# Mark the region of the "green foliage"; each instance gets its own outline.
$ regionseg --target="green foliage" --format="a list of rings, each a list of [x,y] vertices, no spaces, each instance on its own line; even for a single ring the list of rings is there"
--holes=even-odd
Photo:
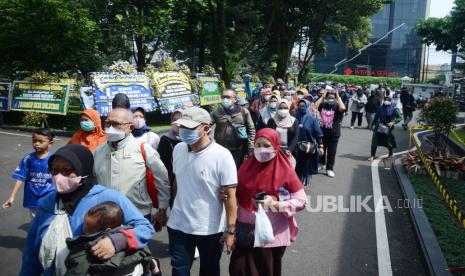
[[[125,0],[99,1],[100,0],[87,0],[85,5],[91,12],[93,18],[102,34],[102,42],[99,46],[103,53],[106,60],[110,62],[117,59],[129,60],[131,58],[135,61],[138,71],[142,72],[152,59],[164,41],[166,41],[169,34],[170,28],[175,28],[177,24],[181,24],[183,20],[181,18],[177,21],[172,19],[173,8],[176,1],[172,0],[129,1]]]
[[[420,113],[418,121],[422,124],[426,126],[431,127],[434,133],[434,141],[433,141],[435,148],[440,150],[445,149],[445,144],[441,142],[441,135],[448,135],[449,133],[454,127],[459,109],[455,101],[449,98],[443,97],[438,97],[432,99],[430,103],[424,107]]]
[[[35,112],[24,112],[23,123],[28,126],[38,126],[42,127],[44,123],[48,117],[48,114],[39,113]]]
[[[462,245],[465,243],[465,231],[463,227],[457,220],[447,205],[443,200],[441,195],[435,187],[430,176],[424,175],[411,175],[410,178],[418,198],[421,199],[421,207],[425,212],[438,240],[440,247],[446,258],[449,267],[461,267],[465,266],[465,252]],[[441,179],[442,183],[454,197],[459,202],[465,202],[465,187],[463,181],[459,181],[448,179],[447,180]]]
[[[394,88],[399,88],[403,81],[399,78],[385,78],[381,77],[361,76],[338,75],[336,74],[327,74],[309,73],[307,79],[311,82],[317,82],[330,81],[334,83],[347,83],[362,86],[373,84],[386,83],[389,87]]]
[[[427,83],[435,84],[436,85],[440,85],[444,83],[445,81],[445,75],[443,74],[439,74],[434,77],[434,78],[427,80]]]
[[[18,70],[25,70],[29,71],[44,70],[48,72],[56,72],[79,69],[83,72],[88,72],[98,67],[101,61],[97,46],[99,39],[95,21],[89,19],[89,11],[81,6],[78,1],[56,0],[0,0],[0,55],[2,59],[0,66],[0,72],[10,74]]]
[[[465,0],[455,0],[455,5],[449,15],[442,18],[430,18],[419,22],[416,30],[418,35],[423,38],[423,42],[429,45],[435,44],[437,50],[442,50],[446,51],[450,50],[454,52],[460,52],[465,50]]]

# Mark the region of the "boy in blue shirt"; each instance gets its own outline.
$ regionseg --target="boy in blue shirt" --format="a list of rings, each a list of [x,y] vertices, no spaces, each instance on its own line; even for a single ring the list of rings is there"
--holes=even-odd
[[[52,155],[49,149],[53,145],[54,134],[50,131],[46,129],[37,129],[32,136],[32,144],[35,151],[25,156],[20,162],[18,166],[11,177],[16,181],[13,191],[7,201],[3,204],[3,208],[10,208],[14,202],[18,191],[24,182],[24,192],[23,207],[29,209],[33,218],[38,206],[38,201],[39,199],[55,189],[51,176],[48,169],[48,158]]]

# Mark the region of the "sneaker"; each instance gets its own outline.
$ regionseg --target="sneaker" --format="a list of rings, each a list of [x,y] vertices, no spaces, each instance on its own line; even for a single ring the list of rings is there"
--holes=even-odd
[[[318,167],[318,171],[320,171],[325,170],[326,166],[325,165],[321,165]]]
[[[327,170],[327,176],[333,178],[335,177],[335,175],[334,171],[330,170]]]
[[[403,130],[407,130],[407,128],[408,128],[406,124],[404,124],[401,126],[405,129]]]
[[[354,129],[354,126],[351,126],[350,129]]]

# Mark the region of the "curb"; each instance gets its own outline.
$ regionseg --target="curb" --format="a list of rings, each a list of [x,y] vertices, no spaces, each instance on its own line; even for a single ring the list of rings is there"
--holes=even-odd
[[[39,127],[34,128],[20,127],[4,125],[0,125],[0,129],[11,130],[21,131],[26,132],[32,133]],[[73,135],[76,131],[68,131],[52,130],[52,131],[56,136],[67,137],[72,137]]]
[[[415,229],[427,266],[430,275],[451,275],[448,270],[448,265],[440,247],[435,234],[422,208],[409,208],[409,213]],[[409,179],[401,162],[401,158],[397,158],[395,161],[394,168],[400,186],[404,196],[409,202],[418,202],[418,199]]]
[[[452,138],[448,136],[446,138],[449,144],[457,150],[462,151],[460,152],[465,153],[465,145]]]

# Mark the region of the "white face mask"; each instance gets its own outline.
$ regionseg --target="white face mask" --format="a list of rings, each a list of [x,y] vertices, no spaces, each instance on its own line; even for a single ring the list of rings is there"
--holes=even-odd
[[[390,105],[391,105],[391,101],[384,101],[384,103],[383,104],[387,106]]]
[[[271,97],[271,95],[267,95],[263,97],[265,98],[264,99],[267,101],[269,101]]]
[[[304,97],[305,96],[300,94],[298,95],[297,96],[298,100],[302,100]]]
[[[276,109],[277,107],[277,103],[275,102],[273,102],[269,104],[270,109]]]
[[[146,122],[145,119],[139,118],[135,119],[134,120],[134,125],[136,129],[140,129],[146,126]]]
[[[289,110],[285,109],[279,109],[277,112],[278,115],[282,118],[287,117],[285,116],[289,115]]]
[[[124,131],[116,129],[112,127],[108,127],[110,128],[105,128],[105,132],[107,137],[107,140],[110,142],[115,142],[123,140],[126,136],[126,134]]]

